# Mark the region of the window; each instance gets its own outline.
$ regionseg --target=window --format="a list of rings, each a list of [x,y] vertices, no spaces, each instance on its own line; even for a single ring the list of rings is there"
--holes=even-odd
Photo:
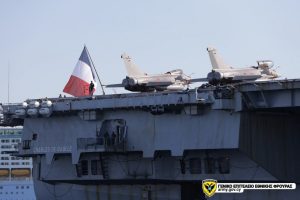
[[[3,150],[5,148],[9,149],[13,146],[9,145],[2,145]]]
[[[201,169],[201,159],[199,158],[190,158],[189,161],[189,170],[191,174],[201,174],[202,170]]]
[[[30,149],[30,146],[31,140],[24,140],[23,143],[23,149]]]
[[[219,172],[222,174],[226,174],[230,173],[230,158],[228,157],[220,157],[218,160]]]
[[[1,157],[1,160],[9,160],[9,157]]]
[[[88,175],[88,160],[81,160],[76,166],[76,168],[77,176],[80,177],[83,175]]]
[[[33,133],[32,138],[32,140],[36,140],[37,138],[37,134],[35,133]]]
[[[19,165],[19,163],[17,162],[12,162],[11,165]]]
[[[88,160],[83,160],[81,161],[82,169],[82,175],[88,175]]]
[[[91,171],[92,175],[98,175],[102,174],[101,171],[101,164],[100,160],[91,160]]]
[[[215,159],[211,157],[207,157],[206,159],[205,157],[205,173],[208,174],[214,174],[216,169],[215,166]]]

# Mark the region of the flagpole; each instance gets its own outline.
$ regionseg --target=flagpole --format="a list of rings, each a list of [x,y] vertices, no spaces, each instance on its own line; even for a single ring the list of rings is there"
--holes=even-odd
[[[92,63],[93,67],[95,71],[99,82],[102,90],[103,95],[105,95],[105,92],[101,81],[98,74],[92,59],[91,58],[91,57],[88,50],[86,46],[84,46],[86,49],[88,56]]]

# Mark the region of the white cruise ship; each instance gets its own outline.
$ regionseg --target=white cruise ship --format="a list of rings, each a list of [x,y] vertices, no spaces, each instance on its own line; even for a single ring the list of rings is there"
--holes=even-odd
[[[32,175],[32,159],[28,157],[24,157],[24,158],[13,156],[13,153],[17,152],[18,145],[21,141],[22,127],[13,128],[9,127],[2,127],[0,130],[0,200],[34,200],[36,199],[33,186]]]

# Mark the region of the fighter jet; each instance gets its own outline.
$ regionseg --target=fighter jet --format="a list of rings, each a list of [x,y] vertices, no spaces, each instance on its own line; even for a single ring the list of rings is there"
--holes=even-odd
[[[138,66],[134,64],[130,56],[125,53],[120,56],[124,62],[127,73],[126,77],[121,84],[114,84],[106,85],[106,87],[123,87],[127,90],[132,91],[146,92],[153,91],[161,91],[168,90],[175,91],[182,90],[186,89],[189,84],[193,82],[197,81],[197,79],[191,79],[191,76],[185,75],[181,69],[176,69],[162,74],[150,75],[141,71]]]
[[[222,59],[218,54],[216,49],[211,47],[208,47],[207,49],[210,59],[212,66],[212,70],[207,76],[207,81],[212,84],[227,83],[247,81],[250,81],[255,80],[253,81],[268,80],[278,78],[279,76],[275,70],[271,69],[274,65],[272,61],[268,60],[263,60],[257,61],[257,66],[248,67],[244,68],[234,68],[224,63]]]

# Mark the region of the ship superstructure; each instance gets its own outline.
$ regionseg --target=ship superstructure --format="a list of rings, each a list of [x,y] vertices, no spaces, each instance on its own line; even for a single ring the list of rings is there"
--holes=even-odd
[[[18,145],[21,141],[22,133],[22,127],[11,128],[9,127],[0,128],[0,195],[1,199],[22,200],[20,199],[29,200],[34,200],[35,196],[33,187],[32,174],[32,159],[29,157],[18,157],[14,155],[18,150]]]
[[[209,178],[229,182],[271,182],[282,181],[300,183],[300,178],[298,157],[300,135],[298,134],[300,113],[300,80],[277,80],[274,81],[250,82],[219,86],[205,85],[188,91],[106,95],[77,98],[62,98],[32,99],[13,106],[3,105],[3,124],[10,124],[24,123],[22,141],[19,145],[19,156],[33,157],[33,170],[34,183],[37,199],[189,199],[205,199],[204,195],[201,191],[201,180]],[[242,194],[217,194],[210,199],[297,199],[300,194],[299,189],[291,191],[246,191]]]

